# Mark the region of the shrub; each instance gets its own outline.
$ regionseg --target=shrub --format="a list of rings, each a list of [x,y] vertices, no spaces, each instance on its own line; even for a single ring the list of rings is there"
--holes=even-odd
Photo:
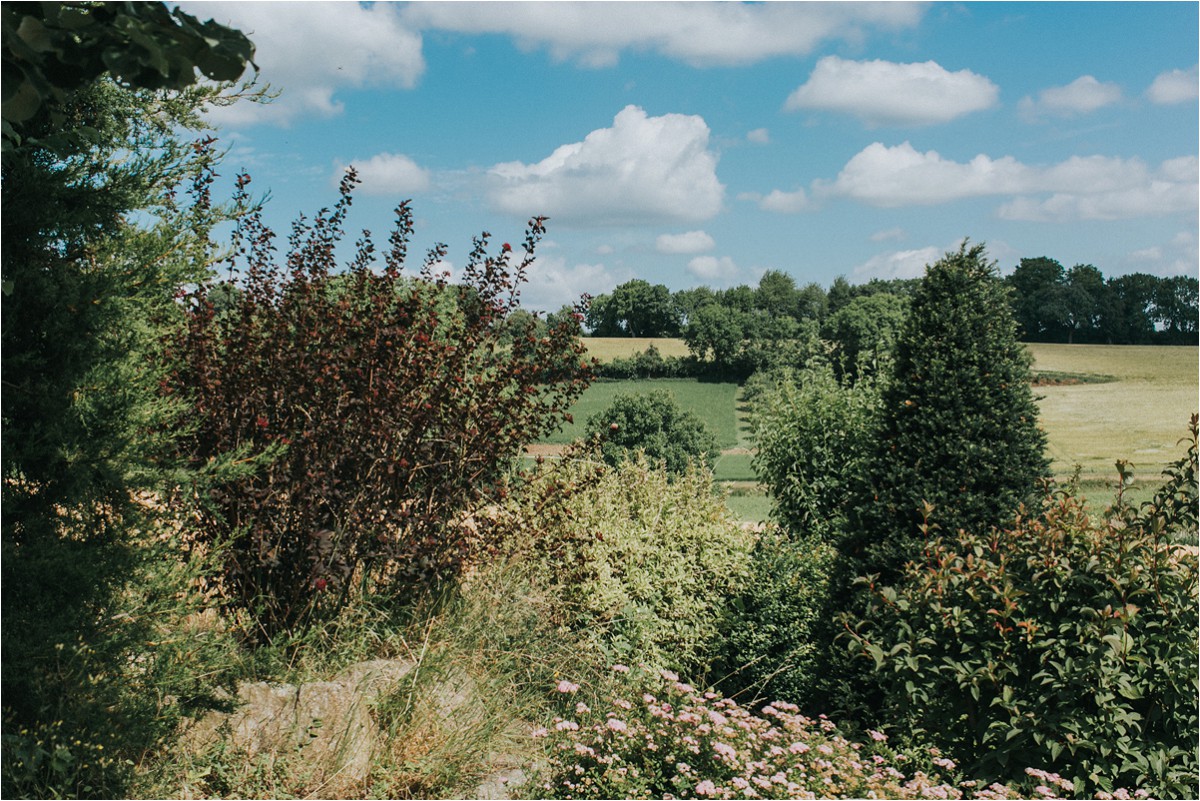
[[[303,627],[315,609],[338,608],[355,576],[417,583],[455,573],[480,545],[469,529],[453,524],[455,517],[495,492],[525,443],[558,427],[585,386],[591,370],[575,327],[564,323],[538,338],[528,318],[526,335],[500,346],[535,247],[544,230],[541,218],[531,221],[519,263],[506,243],[498,256],[487,256],[488,234],[476,240],[459,287],[451,287],[433,269],[446,253],[441,245],[431,252],[417,279],[401,275],[411,228],[411,210],[403,203],[382,265],[376,265],[375,249],[365,232],[346,273],[338,276],[335,254],[356,178],[351,170],[342,182],[339,203],[310,222],[302,218],[293,225],[285,267],[275,262],[273,236],[254,209],[242,214],[235,236],[235,259],[245,262],[242,293],[230,300],[234,308],[216,316],[203,285],[188,301],[187,328],[175,344],[178,365],[166,389],[192,402],[196,422],[183,450],[192,465],[201,466],[230,453],[251,461],[238,478],[215,483],[208,491],[193,533],[202,542],[229,542],[222,581],[234,602],[254,611],[263,637]],[[247,175],[239,178],[238,202],[245,206]]]
[[[578,686],[568,680],[558,683],[564,712],[533,735],[546,740],[547,763],[534,780],[538,798],[996,798],[1053,797],[1072,786],[1057,775],[1032,768],[1015,787],[964,780],[953,762],[933,748],[898,751],[890,747],[884,734],[872,730],[865,742],[850,741],[824,716],[814,720],[800,715],[796,706],[780,702],[767,706],[758,715],[713,692],[700,693],[667,670],[656,675],[617,664],[613,669],[626,677],[603,708],[592,709],[585,701],[575,701]]]
[[[773,516],[794,538],[811,538],[836,544],[842,536],[850,505],[855,497],[856,484],[867,465],[874,441],[880,394],[876,384],[866,379],[853,386],[840,384],[827,364],[815,364],[778,381],[773,390],[762,391],[755,402],[751,419],[752,434],[757,450],[753,462],[756,473],[774,500]]]
[[[873,599],[855,640],[874,659],[888,690],[885,715],[943,747],[984,778],[1012,778],[1022,764],[1040,764],[1071,778],[1080,792],[1110,791],[1119,783],[1145,788],[1158,797],[1197,797],[1197,659],[1197,557],[1194,549],[1171,545],[1171,530],[1158,515],[1093,521],[1076,498],[1064,495],[1052,499],[1040,515],[1019,517],[1012,526],[983,533],[962,531],[930,540],[925,557],[909,566],[898,586],[868,585]],[[1190,464],[1195,465],[1194,427]]]
[[[949,253],[930,267],[912,299],[909,314],[896,345],[892,376],[883,390],[875,453],[866,464],[864,492],[851,521],[852,535],[843,547],[859,575],[880,573],[886,583],[897,576],[906,561],[921,554],[923,504],[932,504],[934,520],[948,532],[963,528],[979,532],[1009,522],[1020,503],[1034,498],[1040,480],[1048,474],[1044,434],[1037,425],[1037,407],[1030,387],[1029,356],[1018,341],[1006,291],[980,244],[969,249],[965,241],[958,251]]]
[[[702,463],[711,470],[719,453],[715,438],[698,415],[680,408],[672,395],[667,391],[656,390],[645,394],[617,394],[609,408],[590,417],[587,423],[588,434],[603,434],[602,452],[606,462],[614,466],[628,458],[632,451],[640,450],[653,462],[662,464],[670,474],[679,475],[687,471],[693,460]]]
[[[730,617],[722,647],[723,657],[715,675],[723,676],[718,684],[728,695],[741,697],[748,692],[752,703],[771,698],[809,706],[820,675],[826,669],[827,655],[822,644],[830,577],[837,551],[832,546],[811,540],[797,540],[772,526],[760,532],[751,554],[751,576],[732,601]]]
[[[611,468],[576,457],[542,469],[524,495],[513,525],[527,533],[520,541],[524,558],[540,565],[564,625],[585,632],[614,660],[636,659],[698,675],[704,672],[716,654],[730,596],[747,581],[752,534],[731,519],[721,498],[713,493],[711,474],[694,468],[672,479],[640,460]]]

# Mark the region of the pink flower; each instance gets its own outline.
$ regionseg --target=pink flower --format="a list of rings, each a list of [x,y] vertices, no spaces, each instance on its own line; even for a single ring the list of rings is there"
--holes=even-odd
[[[694,791],[699,795],[704,796],[715,796],[717,792],[716,788],[712,781],[706,779],[697,784]]]
[[[872,740],[878,742],[886,742],[888,738],[887,739],[887,735],[875,730],[868,730],[868,733]]]
[[[789,747],[789,751],[794,754],[803,754],[809,751],[810,747],[807,744],[799,742],[794,742]]]
[[[624,732],[627,731],[627,724],[622,720],[615,718],[609,718],[606,723],[606,726],[610,729],[614,731]]]
[[[563,680],[559,682],[556,689],[560,693],[568,694],[576,692],[579,688],[579,685],[569,682],[571,681]]]
[[[543,738],[549,735],[548,730],[544,727],[535,728],[531,734],[532,738]]]
[[[622,664],[614,664],[611,669],[616,672],[625,674],[629,672],[629,668]]]
[[[660,671],[662,678],[668,681],[675,682],[679,681],[679,676],[672,671],[664,669]]]

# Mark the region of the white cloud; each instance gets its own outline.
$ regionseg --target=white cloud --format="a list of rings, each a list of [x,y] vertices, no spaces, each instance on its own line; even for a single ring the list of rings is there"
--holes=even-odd
[[[1050,166],[1028,166],[1009,156],[994,159],[982,153],[965,163],[945,159],[935,151],[918,152],[907,142],[890,148],[876,141],[850,159],[833,182],[814,182],[814,196],[847,197],[879,207],[930,205],[978,197],[1012,197],[997,211],[1003,219],[1055,221],[1074,219],[1123,219],[1194,211],[1200,182],[1196,158],[1189,156],[1165,161],[1154,171],[1139,160],[1096,156],[1071,158]]]
[[[961,116],[994,106],[1000,90],[991,80],[967,70],[949,72],[935,62],[903,64],[884,61],[847,61],[832,55],[819,60],[808,80],[790,95],[784,105],[787,110],[814,109],[852,114],[870,125],[928,125],[947,122]]]
[[[712,256],[697,256],[689,261],[687,268],[688,272],[711,286],[725,286],[732,285],[741,274],[741,270],[729,256],[718,257]]]
[[[931,246],[919,249],[896,251],[876,255],[853,269],[853,277],[860,283],[876,277],[883,280],[917,278],[924,276],[926,266],[934,262],[941,257],[946,250]]]
[[[285,124],[297,117],[313,115],[327,117],[342,113],[337,91],[365,86],[412,88],[425,70],[421,35],[402,21],[399,7],[388,3],[373,4],[312,2],[279,4],[262,2],[234,3],[184,2],[184,10],[201,18],[232,25],[250,36],[256,47],[255,61],[261,69],[260,82],[282,90],[282,96],[268,105],[241,103],[212,112],[215,120],[231,126],[266,122]]]
[[[616,65],[623,50],[653,51],[695,66],[752,64],[771,57],[806,55],[822,42],[833,39],[860,41],[870,29],[897,30],[916,26],[924,12],[923,4],[885,3],[557,3],[456,2],[452,3],[413,3],[404,9],[404,18],[416,27],[476,34],[495,33],[511,35],[526,51],[545,46],[557,61],[573,59],[584,66],[599,68]]]
[[[603,264],[579,264],[568,266],[565,259],[559,256],[538,256],[532,262],[527,273],[528,283],[521,286],[521,304],[524,308],[550,312],[558,310],[564,305],[575,304],[585,292],[594,295],[610,292],[619,284],[619,278]]]
[[[656,250],[661,253],[668,254],[687,254],[700,253],[715,248],[715,242],[711,236],[702,230],[696,230],[680,234],[664,234],[657,237],[656,242]]]
[[[361,182],[359,191],[367,195],[402,195],[422,192],[428,189],[430,184],[430,173],[403,154],[381,153],[365,160],[352,160],[351,165],[355,167]],[[337,162],[331,182],[336,186],[348,165]]]
[[[877,242],[903,240],[907,235],[906,231],[900,227],[894,227],[894,228],[878,231],[874,233],[870,236],[870,241]]]
[[[753,143],[760,144],[766,144],[770,142],[770,137],[768,129],[764,128],[760,128],[749,131],[746,135],[747,140]]]
[[[1124,258],[1120,266],[1122,272],[1144,272],[1160,276],[1195,275],[1197,263],[1200,263],[1200,251],[1196,232],[1185,230],[1178,233],[1167,243],[1157,244],[1130,252]]]
[[[764,210],[780,213],[797,213],[811,210],[816,207],[803,188],[790,192],[786,192],[779,190],[774,190],[759,200],[759,207]]]
[[[1100,82],[1092,75],[1084,75],[1065,86],[1048,88],[1039,92],[1036,99],[1027,96],[1018,103],[1019,113],[1027,120],[1034,120],[1041,116],[1048,115],[1064,117],[1086,114],[1120,101],[1123,93],[1117,84]]]
[[[622,225],[657,224],[666,221],[700,221],[710,219],[721,210],[725,189],[716,176],[717,155],[708,149],[709,129],[702,117],[676,114],[648,117],[643,109],[630,105],[617,114],[611,127],[593,131],[581,142],[563,145],[537,164],[510,162],[495,165],[489,172],[489,198],[494,208],[520,216],[547,214],[559,223],[582,225]]]
[[[1147,95],[1151,101],[1157,104],[1176,104],[1195,100],[1200,94],[1200,68],[1194,66],[1188,70],[1181,70],[1177,69],[1162,73],[1157,76],[1147,91]]]

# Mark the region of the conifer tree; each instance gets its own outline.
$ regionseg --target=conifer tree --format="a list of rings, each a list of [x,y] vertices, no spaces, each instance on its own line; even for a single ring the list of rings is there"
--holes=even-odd
[[[1037,409],[1030,381],[1030,357],[1019,342],[1006,290],[981,245],[968,246],[965,240],[957,252],[950,252],[929,268],[912,301],[911,310],[896,346],[892,376],[883,393],[875,457],[865,471],[862,497],[843,548],[859,575],[880,573],[886,582],[897,577],[905,561],[921,555],[926,517],[945,531],[978,531],[1008,522],[1021,502],[1031,498],[1048,471],[1044,433],[1038,426]]]

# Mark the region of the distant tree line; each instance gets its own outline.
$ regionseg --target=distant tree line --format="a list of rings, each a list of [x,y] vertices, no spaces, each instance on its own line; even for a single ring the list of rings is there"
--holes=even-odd
[[[666,286],[635,278],[593,299],[584,323],[593,337],[683,337],[696,357],[726,364],[736,359],[745,342],[779,342],[814,333],[845,346],[854,354],[871,345],[900,319],[918,281],[910,279],[876,280],[854,286],[841,276],[826,290],[814,282],[800,287],[787,273],[773,270],[764,273],[757,287],[742,285],[722,290],[700,287],[672,292]],[[1157,277],[1140,272],[1106,279],[1097,267],[1082,264],[1066,269],[1052,258],[1023,259],[1004,283],[1009,289],[1008,298],[1023,341],[1122,344],[1197,344],[1198,282],[1196,276]]]

